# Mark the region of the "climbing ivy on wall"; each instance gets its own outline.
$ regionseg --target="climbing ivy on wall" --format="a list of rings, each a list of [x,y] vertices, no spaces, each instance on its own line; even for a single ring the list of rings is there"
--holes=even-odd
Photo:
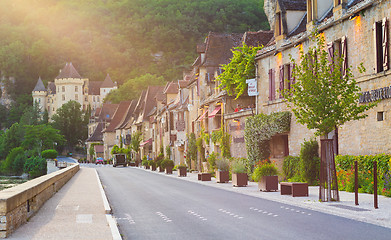
[[[254,166],[257,161],[267,159],[270,157],[271,150],[270,149],[270,141],[273,136],[280,133],[286,132],[290,130],[291,114],[290,112],[276,112],[269,115],[263,114],[262,113],[248,118],[246,119],[245,130],[245,137],[246,147],[249,164],[250,166]]]

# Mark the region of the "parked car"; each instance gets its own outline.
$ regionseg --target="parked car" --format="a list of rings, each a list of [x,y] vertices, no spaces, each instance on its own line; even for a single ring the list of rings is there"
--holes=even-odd
[[[96,160],[95,164],[97,165],[98,164],[103,164],[104,163],[104,159],[102,157],[98,157]]]
[[[126,167],[128,163],[127,162],[126,154],[115,154],[114,157],[113,163],[113,167],[115,167],[119,165],[124,165],[122,166]]]

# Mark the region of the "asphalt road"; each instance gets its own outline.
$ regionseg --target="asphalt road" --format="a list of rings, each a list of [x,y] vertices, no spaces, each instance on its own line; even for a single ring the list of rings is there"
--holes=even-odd
[[[327,240],[352,239],[370,239],[374,240],[391,239],[391,229],[381,227],[293,206],[236,193],[164,176],[137,168],[125,167],[98,166],[97,169],[122,235],[124,239],[225,239],[323,239]]]

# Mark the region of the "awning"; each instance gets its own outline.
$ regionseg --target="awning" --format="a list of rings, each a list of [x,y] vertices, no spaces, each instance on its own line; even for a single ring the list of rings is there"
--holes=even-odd
[[[216,107],[209,116],[209,118],[211,118],[215,117],[215,116],[221,109],[221,105],[220,105]]]
[[[198,121],[200,121],[204,119],[206,114],[208,113],[207,109],[197,120]]]
[[[140,142],[140,147],[142,147],[148,144],[152,143],[152,138],[148,139],[148,140],[141,143]]]

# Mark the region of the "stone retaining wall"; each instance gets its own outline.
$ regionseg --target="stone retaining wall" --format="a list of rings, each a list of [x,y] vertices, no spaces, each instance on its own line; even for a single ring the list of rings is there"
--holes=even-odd
[[[47,200],[51,197],[70,179],[79,171],[79,164],[76,164],[69,167],[29,181],[11,188],[0,191],[0,238],[6,238],[21,225],[27,222],[28,218],[34,215]]]

